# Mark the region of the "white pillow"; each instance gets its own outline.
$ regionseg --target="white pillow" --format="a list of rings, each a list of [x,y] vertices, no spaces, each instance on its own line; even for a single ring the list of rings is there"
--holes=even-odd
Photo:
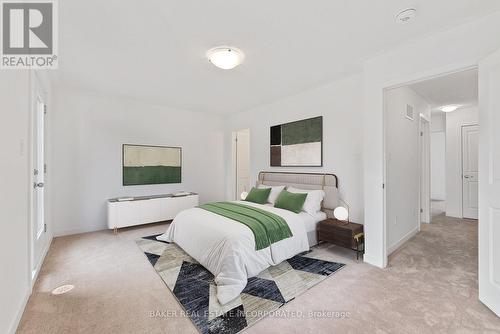
[[[268,198],[268,202],[274,205],[277,198],[281,192],[285,187],[286,186],[273,186],[263,185],[261,184],[257,187],[260,189],[266,189],[271,188],[271,190],[270,194]]]
[[[325,192],[322,190],[307,190],[290,187],[287,187],[287,191],[294,193],[308,193],[302,210],[312,215],[314,215],[321,210],[321,203],[325,196]]]

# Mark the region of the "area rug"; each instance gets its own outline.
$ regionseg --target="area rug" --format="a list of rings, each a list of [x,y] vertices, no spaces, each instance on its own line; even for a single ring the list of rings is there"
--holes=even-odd
[[[276,266],[268,268],[256,277],[249,278],[247,285],[239,297],[225,305],[220,305],[216,297],[216,286],[212,274],[175,244],[156,240],[156,235],[137,239],[136,242],[154,268],[175,296],[184,309],[185,313],[193,322],[202,334],[219,333],[233,334],[239,332],[255,323],[259,320],[277,310],[282,306],[342,268],[345,264],[322,260],[320,254],[314,249],[304,254],[298,255]]]

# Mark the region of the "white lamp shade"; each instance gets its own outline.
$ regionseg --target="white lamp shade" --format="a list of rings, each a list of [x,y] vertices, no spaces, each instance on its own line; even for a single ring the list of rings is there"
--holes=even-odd
[[[240,195],[241,200],[245,200],[248,195],[248,192],[242,192]]]
[[[343,221],[347,221],[349,217],[349,213],[347,208],[340,206],[334,210],[334,215],[337,220]]]

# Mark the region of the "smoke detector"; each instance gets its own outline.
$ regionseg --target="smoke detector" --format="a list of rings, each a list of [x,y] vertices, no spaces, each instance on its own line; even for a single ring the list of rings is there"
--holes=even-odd
[[[417,12],[416,9],[412,8],[408,8],[408,9],[403,10],[400,12],[395,16],[396,20],[396,22],[401,23],[407,23],[412,20],[416,16]]]

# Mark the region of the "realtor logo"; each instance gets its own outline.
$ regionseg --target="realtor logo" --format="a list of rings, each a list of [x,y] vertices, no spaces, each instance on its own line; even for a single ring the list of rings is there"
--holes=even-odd
[[[1,68],[28,69],[57,68],[57,30],[56,4],[54,0],[36,1],[31,1],[1,0],[2,34],[2,53]]]

